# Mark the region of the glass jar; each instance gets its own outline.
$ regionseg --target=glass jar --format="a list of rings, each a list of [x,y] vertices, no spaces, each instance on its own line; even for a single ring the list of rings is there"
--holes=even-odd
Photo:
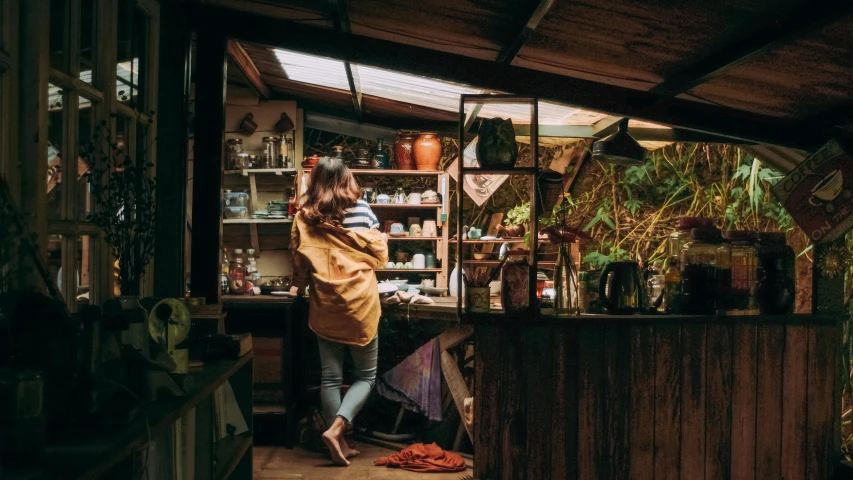
[[[795,274],[795,254],[792,248],[786,244],[785,234],[780,232],[760,232],[758,236],[757,254],[759,259],[757,296],[760,313],[765,314],[791,314],[794,309],[796,295]]]
[[[528,309],[530,297],[529,293],[530,267],[528,263],[529,252],[525,250],[515,250],[507,252],[508,257],[501,271],[501,295],[502,305],[505,313],[514,313],[523,312]]]
[[[663,266],[661,262],[655,262],[647,272],[646,283],[647,304],[651,313],[665,313],[664,297],[665,283],[665,275],[663,270]]]
[[[234,249],[234,260],[230,267],[229,278],[229,293],[233,295],[244,295],[246,291],[246,268],[243,263],[242,254],[242,249]]]
[[[724,238],[729,242],[730,248],[731,282],[727,297],[726,315],[755,315],[759,313],[757,300],[758,258],[757,251],[754,245],[757,239],[756,233],[748,231],[728,231],[724,233]]]
[[[333,149],[333,154],[332,158],[339,159],[347,166],[351,166],[349,162],[344,159],[343,153],[344,147],[342,146],[334,146]]]
[[[729,257],[730,253],[730,247],[722,242],[720,231],[715,228],[705,228],[691,229],[691,240],[684,245],[680,259],[681,268],[680,272],[681,280],[681,309],[683,314],[712,315],[719,309],[725,309],[724,299],[731,281],[731,273]]]
[[[262,167],[268,169],[279,168],[280,141],[280,138],[272,136],[262,137],[262,144],[263,148],[262,157]]]
[[[691,231],[695,228],[712,227],[713,225],[710,219],[703,217],[681,217],[675,231],[668,237],[668,254],[670,261],[676,263],[676,268],[678,268],[677,264],[684,246],[691,238]]]
[[[232,170],[241,170],[244,166],[242,157],[239,155],[243,153],[242,139],[230,139],[225,142],[226,147],[227,169]]]

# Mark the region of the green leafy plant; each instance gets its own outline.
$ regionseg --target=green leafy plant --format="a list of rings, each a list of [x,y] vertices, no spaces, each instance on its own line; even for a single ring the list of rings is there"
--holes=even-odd
[[[98,126],[92,140],[81,146],[81,153],[91,170],[90,181],[95,208],[89,219],[104,232],[104,236],[119,264],[119,280],[123,296],[139,294],[140,281],[153,254],[156,213],[155,195],[156,181],[150,174],[150,170],[154,165],[146,160],[148,151],[153,144],[149,139],[149,129],[152,122],[142,123],[137,138],[141,146],[138,150],[140,158],[134,159],[123,140],[113,133],[108,122],[103,121]]]
[[[530,201],[515,206],[508,211],[504,219],[505,225],[526,224],[530,222]]]

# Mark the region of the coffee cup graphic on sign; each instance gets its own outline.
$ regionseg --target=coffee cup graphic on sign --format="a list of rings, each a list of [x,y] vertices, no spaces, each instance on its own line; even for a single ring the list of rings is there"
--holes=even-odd
[[[843,185],[843,179],[841,171],[837,169],[828,174],[812,188],[811,195],[808,200],[809,204],[817,207],[822,206],[824,202],[831,202],[837,198],[842,193]],[[851,196],[850,193],[846,193],[845,197]]]

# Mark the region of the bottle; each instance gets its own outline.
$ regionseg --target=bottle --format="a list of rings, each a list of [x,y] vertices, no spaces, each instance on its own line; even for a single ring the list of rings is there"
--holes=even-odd
[[[221,294],[227,294],[229,289],[229,279],[230,261],[227,253],[227,249],[223,247],[223,251],[221,267]]]
[[[720,292],[726,295],[728,305],[725,314],[730,315],[759,315],[759,309],[757,295],[759,259],[755,244],[757,240],[757,232],[745,231],[725,231],[724,238],[730,243],[730,256],[731,286],[729,292]]]
[[[660,313],[665,311],[665,307],[663,301],[663,295],[665,288],[665,276],[661,262],[654,262],[648,272],[646,284],[647,302],[650,312],[655,313]]]
[[[246,268],[243,263],[242,254],[242,249],[234,249],[234,260],[230,267],[229,282],[229,292],[233,295],[241,295],[245,294],[246,288]]]
[[[713,315],[720,311],[726,310],[728,303],[728,292],[731,285],[730,248],[728,244],[723,243],[719,229],[704,227],[691,230],[691,240],[683,246],[680,263],[681,267],[682,309],[684,314]]]
[[[255,256],[255,249],[247,249],[247,261],[246,272],[247,276],[250,280],[253,286],[260,286],[261,275],[258,269]]]
[[[682,313],[681,296],[681,274],[679,269],[677,260],[671,257],[664,278],[665,286],[664,303],[666,313],[674,314],[678,314]]]
[[[377,138],[377,142],[376,151],[371,162],[371,168],[376,169],[387,169],[390,167],[388,155],[385,151],[384,144],[384,139],[380,138]]]

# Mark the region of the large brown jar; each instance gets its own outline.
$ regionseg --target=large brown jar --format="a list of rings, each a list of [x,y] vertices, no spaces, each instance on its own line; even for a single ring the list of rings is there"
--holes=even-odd
[[[411,170],[415,169],[414,152],[413,154],[414,143],[418,136],[416,132],[399,131],[394,148],[394,153],[397,160],[397,168],[401,170]]]
[[[417,166],[417,170],[424,170],[433,171],[438,170],[438,166],[441,158],[441,152],[442,148],[441,143],[434,132],[422,132],[414,143],[414,154],[415,162]]]

